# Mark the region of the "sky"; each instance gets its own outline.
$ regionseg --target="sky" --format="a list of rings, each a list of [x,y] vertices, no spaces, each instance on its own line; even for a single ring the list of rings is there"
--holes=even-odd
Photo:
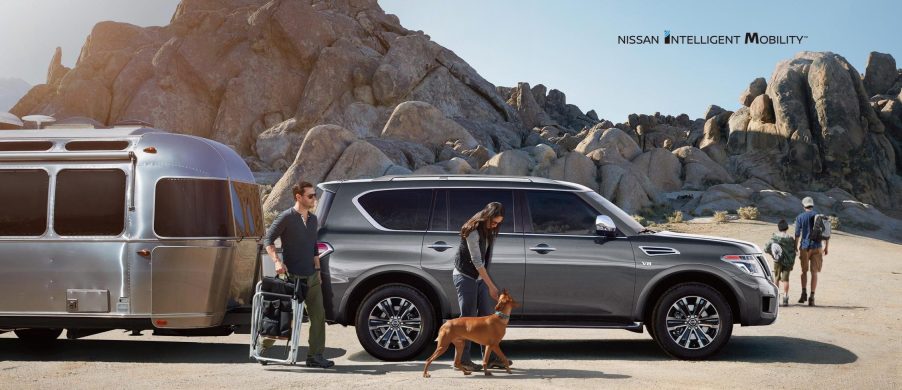
[[[902,67],[902,31],[898,29],[902,6],[901,1],[783,1],[761,0],[753,2],[690,1],[516,0],[379,0],[384,11],[398,15],[405,28],[427,32],[433,40],[455,52],[494,85],[512,86],[521,81],[562,90],[570,102],[585,111],[594,109],[600,117],[621,123],[629,113],[689,114],[692,118],[700,117],[711,103],[736,110],[740,94],[756,76],[768,79],[776,64],[800,51],[832,51],[844,56],[863,73],[869,51],[891,53]],[[178,0],[0,0],[0,77],[19,77],[32,84],[42,83],[55,46],[63,47],[63,64],[72,67],[80,49],[95,22],[114,20],[143,26],[168,24]],[[766,35],[807,35],[800,45],[618,45],[620,35],[663,35],[666,29],[673,35],[743,35],[748,31]]]

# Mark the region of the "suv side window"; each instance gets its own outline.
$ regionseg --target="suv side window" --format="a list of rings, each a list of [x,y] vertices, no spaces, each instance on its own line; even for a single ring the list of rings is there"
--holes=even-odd
[[[527,201],[530,212],[532,233],[540,234],[595,235],[595,219],[599,213],[576,195],[570,192],[554,191],[527,191]]]
[[[474,189],[453,189],[449,190],[449,205],[450,209],[449,226],[450,231],[459,231],[465,222],[475,214],[481,210],[490,202],[499,202],[503,205],[505,217],[500,229],[500,233],[510,233],[515,231],[515,211],[512,190],[500,190],[472,188]]]
[[[386,229],[397,230],[404,230],[425,231],[429,220],[433,191],[429,189],[406,189],[402,190],[384,190],[367,193],[358,199],[359,204],[373,219],[377,223]]]

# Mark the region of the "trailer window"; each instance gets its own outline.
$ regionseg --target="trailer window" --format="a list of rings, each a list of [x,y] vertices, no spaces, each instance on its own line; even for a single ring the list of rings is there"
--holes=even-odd
[[[0,236],[38,236],[43,235],[47,227],[47,211],[49,176],[44,170],[1,170],[0,175]]]
[[[230,199],[229,182],[224,180],[176,178],[161,179],[156,186],[156,193],[154,223],[154,229],[157,235],[163,237],[193,237],[216,238],[235,237],[235,229],[230,210]]]
[[[124,231],[125,211],[126,175],[121,169],[65,169],[57,173],[54,212],[54,229],[60,236],[118,236]]]
[[[236,196],[233,199],[233,207],[236,227],[239,236],[244,237],[261,237],[263,234],[263,222],[260,190],[258,185],[249,183],[236,182],[232,182],[233,188]]]

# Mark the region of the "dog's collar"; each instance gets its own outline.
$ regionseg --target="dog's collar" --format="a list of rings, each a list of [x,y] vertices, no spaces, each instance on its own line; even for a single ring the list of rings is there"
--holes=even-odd
[[[508,320],[510,319],[510,315],[504,313],[500,311],[495,311],[495,313],[494,314],[499,316],[501,319]]]

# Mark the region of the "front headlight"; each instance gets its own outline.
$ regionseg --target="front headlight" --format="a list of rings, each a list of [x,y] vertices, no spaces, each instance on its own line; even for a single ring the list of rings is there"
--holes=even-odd
[[[753,255],[724,255],[720,259],[736,266],[750,275],[761,277],[765,277],[765,270],[763,270],[757,258]]]

